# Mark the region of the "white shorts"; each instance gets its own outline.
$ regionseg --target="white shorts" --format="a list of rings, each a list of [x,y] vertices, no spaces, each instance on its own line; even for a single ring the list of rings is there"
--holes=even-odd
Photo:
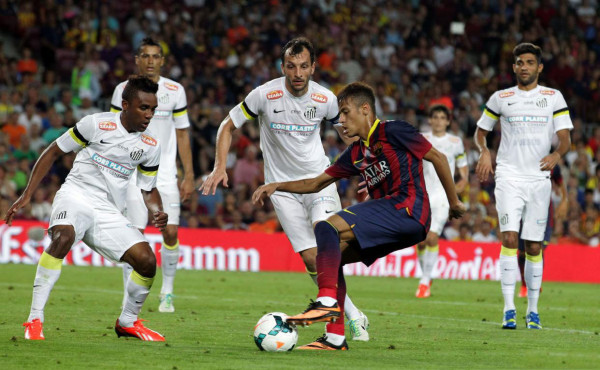
[[[120,262],[121,258],[126,251],[134,245],[141,242],[147,242],[139,230],[113,205],[107,202],[93,200],[93,207],[90,206],[90,198],[71,191],[58,191],[53,202],[49,228],[59,225],[73,225],[75,232],[74,244],[82,240],[90,248],[113,262]]]
[[[132,224],[139,229],[145,229],[149,220],[148,210],[143,199],[141,190],[132,182],[130,182],[127,191],[127,205],[125,214]],[[179,225],[180,211],[181,204],[179,190],[176,182],[163,185],[157,186],[163,203],[163,211],[168,214],[168,225]]]
[[[433,232],[440,236],[449,217],[449,204],[446,197],[444,192],[444,198],[434,197],[430,198],[431,220],[430,232]]]
[[[280,223],[283,229],[291,243],[295,252],[297,253],[317,246],[313,228],[313,223],[324,220],[341,210],[341,204],[335,182],[318,193],[304,194],[294,194],[282,192],[275,192],[270,198],[273,204]]]
[[[551,183],[550,179],[544,179],[532,181],[513,181],[506,179],[497,179],[495,191],[496,205],[501,232],[510,231],[519,232],[521,220],[523,221],[521,237],[523,240],[534,241],[543,241],[548,219],[549,206],[551,194]]]

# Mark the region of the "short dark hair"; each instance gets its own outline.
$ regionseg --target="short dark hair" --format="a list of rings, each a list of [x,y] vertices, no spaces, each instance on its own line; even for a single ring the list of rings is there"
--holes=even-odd
[[[315,51],[313,45],[310,40],[305,37],[298,37],[291,40],[282,48],[281,53],[281,62],[284,63],[285,59],[285,55],[288,49],[290,50],[290,56],[294,56],[302,53],[304,49],[308,50],[310,55],[311,64],[315,62]]]
[[[521,43],[517,45],[516,45],[514,49],[513,50],[513,55],[515,59],[516,60],[520,55],[528,53],[535,55],[538,63],[539,65],[541,62],[541,57],[542,51],[540,47],[531,43]]]
[[[429,110],[429,117],[432,118],[435,113],[439,112],[443,112],[446,116],[448,120],[451,120],[451,115],[450,111],[448,107],[442,104],[436,104],[432,106],[431,106]]]
[[[375,94],[373,88],[367,84],[363,82],[354,82],[347,85],[339,92],[337,96],[338,104],[341,105],[345,101],[352,100],[356,106],[361,106],[365,103],[369,104],[370,108],[376,116],[375,99]]]
[[[159,48],[162,57],[163,53],[162,46],[152,38],[150,37],[145,37],[141,42],[139,47],[138,47],[136,55],[140,55],[142,51],[142,48],[146,46],[155,46]]]
[[[148,77],[137,75],[130,76],[122,94],[122,99],[127,101],[127,102],[131,103],[133,99],[137,97],[139,91],[155,94],[158,90],[158,84],[152,81]]]

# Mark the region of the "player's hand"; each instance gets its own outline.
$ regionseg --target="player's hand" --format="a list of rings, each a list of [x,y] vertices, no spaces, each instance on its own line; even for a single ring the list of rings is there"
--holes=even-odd
[[[367,187],[367,183],[366,181],[362,181],[358,183],[358,189],[357,193],[361,196],[359,198],[361,202],[365,202],[371,198],[369,195],[369,190]]]
[[[466,212],[466,208],[464,204],[460,201],[457,202],[457,203],[450,206],[449,214],[449,218],[450,220],[454,218],[461,218]]]
[[[561,201],[557,207],[556,210],[556,218],[562,220],[566,219],[567,215],[568,207],[568,203],[565,198],[565,200]]]
[[[168,214],[164,212],[160,211],[157,211],[153,213],[153,225],[157,228],[163,231],[166,229],[168,220]]]
[[[25,191],[13,204],[8,210],[4,218],[4,221],[10,226],[14,217],[20,209],[26,206],[30,201],[30,196],[26,195]]]
[[[189,200],[191,196],[195,189],[194,179],[190,177],[184,177],[181,184],[180,188],[180,192],[181,202],[183,203]]]
[[[492,168],[491,157],[489,150],[485,149],[481,152],[475,171],[478,178],[481,183],[487,180],[490,173],[493,174],[494,172]]]
[[[222,170],[215,168],[202,184],[199,189],[200,193],[201,191],[203,195],[214,195],[219,184],[222,183],[223,187],[228,188],[228,177],[225,169]]]
[[[559,153],[555,152],[553,152],[541,159],[540,164],[540,170],[545,171],[551,171],[556,165],[560,160],[561,157]]]
[[[252,196],[252,200],[253,204],[257,204],[258,202],[262,207],[264,204],[262,196],[264,194],[268,197],[272,195],[277,189],[278,183],[269,183],[271,184],[267,184],[263,185],[256,189]]]

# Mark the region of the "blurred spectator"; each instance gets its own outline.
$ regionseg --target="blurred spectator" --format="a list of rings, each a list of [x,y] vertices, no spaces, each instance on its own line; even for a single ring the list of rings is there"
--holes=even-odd
[[[42,121],[41,116],[36,113],[34,103],[28,103],[25,107],[25,111],[20,114],[18,120],[19,125],[23,126],[28,132],[33,124],[34,125],[42,126]]]
[[[485,220],[481,223],[480,228],[480,230],[473,234],[472,239],[473,241],[478,242],[497,242],[498,238],[492,233],[492,227],[491,223],[487,220]]]
[[[256,232],[267,233],[271,234],[278,230],[278,222],[276,218],[267,218],[266,212],[262,210],[257,210],[255,214],[255,221],[249,225],[248,230],[252,232]]]
[[[43,133],[42,137],[47,146],[54,141],[59,137],[65,132],[67,131],[67,128],[63,126],[63,120],[61,116],[56,113],[52,113],[49,118],[50,122],[50,127]]]
[[[15,112],[13,112],[8,115],[6,123],[2,125],[1,132],[8,136],[10,146],[14,148],[19,148],[21,141],[21,137],[26,134],[27,130],[24,126],[18,123],[18,114]]]

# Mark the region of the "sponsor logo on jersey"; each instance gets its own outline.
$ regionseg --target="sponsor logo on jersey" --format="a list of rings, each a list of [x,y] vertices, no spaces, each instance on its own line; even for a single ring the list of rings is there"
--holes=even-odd
[[[551,90],[540,90],[540,94],[545,95],[554,95],[555,93],[555,91]]]
[[[55,218],[53,219],[57,220],[66,219],[67,215],[67,211],[63,211],[59,213],[55,216]]]
[[[91,158],[95,163],[101,166],[109,169],[119,174],[127,176],[131,175],[133,169],[124,166],[107,158],[103,157],[96,153],[94,153]]]
[[[143,154],[143,149],[141,149],[136,147],[135,146],[133,150],[130,154],[130,158],[134,161],[139,161],[141,158]]]
[[[276,100],[282,97],[283,95],[283,90],[274,90],[267,94],[267,99],[272,100]]]
[[[379,183],[387,177],[391,172],[389,166],[385,160],[383,160],[376,163],[370,165],[363,170],[362,174],[369,187],[372,187]]]
[[[163,94],[165,95],[161,95],[158,99],[158,102],[162,104],[167,104],[169,101],[169,95],[167,94]]]
[[[168,110],[160,110],[156,109],[154,113],[153,117],[164,118],[164,117],[168,117],[170,116],[172,112]]]
[[[164,86],[168,89],[173,91],[177,91],[179,87],[177,85],[166,82],[165,81]]]
[[[311,132],[315,130],[315,128],[319,125],[305,125],[291,124],[279,123],[271,122],[269,127],[273,130],[293,132]]]
[[[316,114],[317,108],[313,106],[308,106],[310,107],[307,107],[304,113],[304,117],[309,120],[315,118],[316,116]]]
[[[311,99],[317,102],[322,103],[326,103],[328,99],[327,96],[324,95],[319,93],[312,93],[311,95]]]
[[[101,130],[110,131],[116,130],[117,126],[115,122],[109,121],[104,121],[99,123],[99,127]]]
[[[141,136],[141,140],[145,143],[151,146],[155,146],[157,145],[157,141],[153,138],[147,135],[143,134]]]
[[[537,107],[542,108],[546,108],[548,105],[547,99],[544,97],[540,98],[538,98],[535,104],[536,104]]]
[[[510,123],[517,122],[523,122],[542,123],[547,123],[548,121],[548,117],[546,116],[530,116],[524,115],[526,116],[515,116],[507,117],[507,121]]]
[[[499,96],[500,98],[504,98],[512,96],[515,94],[513,91],[508,92],[500,93]]]

